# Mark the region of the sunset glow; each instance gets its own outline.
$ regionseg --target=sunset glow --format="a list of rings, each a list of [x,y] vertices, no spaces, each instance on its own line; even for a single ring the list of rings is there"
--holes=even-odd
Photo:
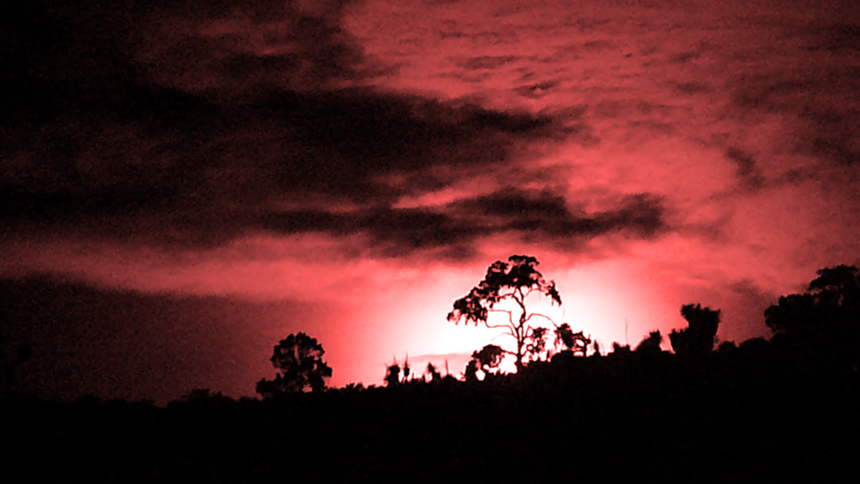
[[[34,353],[20,384],[48,396],[102,395],[165,401],[193,388],[211,388],[234,396],[254,394],[254,383],[275,373],[269,361],[275,343],[300,330],[319,340],[334,374],[329,386],[381,384],[386,365],[406,360],[421,374],[428,361],[458,377],[472,352],[489,343],[511,346],[496,330],[445,321],[454,301],[480,281],[490,264],[514,254],[534,255],[545,278],[556,281],[563,306],[536,297],[529,308],[582,331],[606,349],[614,342],[634,346],[655,329],[665,334],[686,324],[678,310],[691,302],[723,311],[718,340],[737,342],[769,334],[762,312],[780,296],[801,290],[822,267],[860,262],[859,11],[834,2],[730,1],[726,2],[398,1],[394,0],[211,2],[188,0],[127,11],[122,7],[70,7],[61,15],[38,6],[2,32],[28,53],[1,59],[17,100],[5,108],[0,186],[0,274],[27,323],[16,330],[34,342]],[[47,381],[59,373],[66,383]]]

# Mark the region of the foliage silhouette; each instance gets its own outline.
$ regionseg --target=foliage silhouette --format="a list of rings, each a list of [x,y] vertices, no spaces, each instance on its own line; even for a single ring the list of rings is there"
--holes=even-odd
[[[770,307],[765,311],[766,323],[770,329],[776,333],[803,335],[818,334],[839,329],[847,324],[857,325],[856,317],[860,311],[860,274],[854,266],[841,265],[836,267],[818,270],[819,277],[812,281],[808,287],[807,292],[801,295],[794,294],[780,297],[778,304]]]
[[[269,398],[290,393],[301,393],[309,389],[314,392],[321,392],[325,387],[325,378],[331,377],[332,369],[321,359],[325,352],[316,339],[301,332],[297,334],[291,334],[274,347],[274,353],[271,359],[274,367],[281,371],[272,382],[264,379],[257,383],[256,391],[265,398]]]
[[[588,345],[591,343],[591,339],[583,335],[585,334],[581,331],[574,333],[568,323],[564,323],[555,329],[555,344],[557,347],[560,343],[566,350],[576,354],[586,355]],[[597,344],[595,341],[595,349]]]
[[[383,380],[388,387],[394,386],[409,381],[411,374],[411,369],[408,362],[408,356],[407,356],[402,367],[397,362],[395,358],[393,363],[386,367],[386,373]],[[401,372],[403,376],[401,380]]]
[[[662,336],[659,330],[657,331],[649,332],[649,336],[641,341],[633,351],[640,354],[656,354],[661,352],[660,345],[662,341]]]
[[[827,353],[836,358],[847,359],[855,366],[860,362],[860,273],[855,266],[840,265],[816,271],[819,276],[811,282],[804,294],[794,294],[780,297],[777,305],[773,305],[765,311],[766,324],[774,332],[776,341],[787,341],[792,345],[812,349],[820,354]]]
[[[490,344],[485,346],[479,351],[474,351],[472,355],[473,359],[478,362],[480,369],[486,372],[499,366],[504,356],[504,350],[496,345]]]
[[[526,308],[526,297],[536,291],[551,299],[553,303],[562,304],[561,298],[553,281],[546,281],[542,274],[534,268],[539,264],[536,258],[528,256],[512,255],[507,262],[497,261],[490,266],[484,279],[465,296],[454,302],[452,311],[448,314],[447,319],[456,323],[463,319],[468,323],[482,323],[489,328],[502,328],[516,340],[516,352],[507,352],[515,356],[518,371],[523,367],[523,360],[527,353],[528,342],[535,343],[534,337],[542,337],[543,333],[533,333],[533,327],[528,324],[533,316],[538,316],[546,319],[555,324],[549,317],[538,313],[529,314]],[[503,312],[508,315],[508,324],[491,325],[487,322],[490,311]],[[512,310],[495,308],[498,304],[507,300],[514,301],[520,313],[515,322]]]
[[[547,352],[546,345],[546,338],[548,333],[548,329],[544,327],[532,328],[529,338],[529,342],[526,346],[526,356],[529,361],[536,361],[541,359],[541,356]]]
[[[386,367],[386,373],[384,377],[384,381],[387,387],[392,387],[398,385],[400,381],[401,368],[396,362]]]
[[[716,334],[720,320],[720,311],[711,309],[707,307],[702,308],[701,304],[682,306],[681,313],[688,323],[688,327],[681,330],[673,330],[670,334],[670,340],[674,351],[678,356],[695,357],[706,355],[712,352],[714,347]]]
[[[441,374],[437,369],[432,363],[433,362],[428,362],[426,369],[426,373],[430,375],[432,382],[438,382],[442,378]]]
[[[629,345],[621,345],[617,342],[613,342],[612,346],[614,350],[608,356],[620,357],[624,357],[631,354],[632,352]]]

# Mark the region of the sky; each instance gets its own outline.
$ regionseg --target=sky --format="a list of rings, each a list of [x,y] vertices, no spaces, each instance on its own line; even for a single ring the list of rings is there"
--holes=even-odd
[[[471,352],[490,342],[513,348],[500,332],[445,321],[453,303],[481,280],[490,264],[516,254],[535,256],[543,276],[556,282],[564,304],[559,307],[533,296],[528,305],[610,347],[613,341],[634,345],[654,330],[683,329],[680,306],[693,303],[721,310],[719,342],[769,336],[762,312],[782,295],[802,292],[819,268],[860,262],[860,11],[848,1],[717,0],[567,1],[267,1],[20,1],[0,6],[2,117],[0,124],[0,283],[5,309],[5,359],[20,340],[33,346],[33,356],[18,370],[16,386],[47,398],[75,398],[88,392],[106,398],[169,400],[201,387],[233,396],[253,396],[256,381],[276,375],[269,359],[276,342],[300,330],[318,339],[333,370],[330,386],[381,384],[386,365],[406,360],[419,372],[428,361],[459,376]]]

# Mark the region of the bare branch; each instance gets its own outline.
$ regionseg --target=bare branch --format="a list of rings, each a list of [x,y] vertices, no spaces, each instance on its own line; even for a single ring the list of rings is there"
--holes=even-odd
[[[558,327],[551,318],[541,313],[532,313],[525,319],[524,323],[530,320],[533,316],[537,316],[542,317],[546,319],[552,323],[557,329]]]
[[[560,305],[562,302],[554,281],[547,281],[535,267],[539,264],[536,258],[524,255],[511,255],[507,262],[497,261],[490,265],[483,280],[464,297],[455,301],[452,310],[448,315],[448,320],[456,323],[465,318],[467,322],[483,323],[487,328],[504,329],[508,334],[516,339],[517,347],[516,353],[506,350],[508,354],[515,354],[517,359],[517,368],[521,369],[523,365],[523,350],[532,351],[525,346],[537,329],[526,323],[535,315],[546,319],[558,329],[558,325],[549,317],[539,313],[529,314],[526,305],[526,298],[534,292],[538,292]],[[508,314],[508,325],[488,324],[488,316],[490,311],[504,312]],[[496,309],[496,305],[507,299],[512,299],[520,309],[517,320],[514,320],[513,310]]]

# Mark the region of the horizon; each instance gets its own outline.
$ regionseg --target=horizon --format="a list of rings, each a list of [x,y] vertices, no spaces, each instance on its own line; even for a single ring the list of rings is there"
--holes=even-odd
[[[379,384],[392,361],[432,362],[459,375],[473,351],[493,341],[498,332],[445,321],[453,303],[481,280],[490,264],[514,254],[534,255],[545,278],[556,282],[564,304],[548,307],[539,297],[528,303],[611,348],[613,341],[633,347],[651,332],[684,328],[680,306],[693,303],[722,311],[717,340],[737,342],[770,335],[762,312],[784,295],[802,293],[820,268],[860,264],[860,114],[858,62],[860,13],[847,2],[721,1],[718,9],[706,2],[514,2],[276,1],[156,2],[144,9],[120,2],[10,1],[0,31],[14,46],[0,55],[9,102],[3,107],[0,194],[0,282],[14,309],[12,334],[33,341],[33,356],[22,368],[21,384],[44,395],[73,397],[84,393],[163,401],[203,387],[232,396],[253,396],[255,383],[276,373],[269,360],[273,347],[290,333],[304,332],[320,341],[334,373],[328,385]]]

